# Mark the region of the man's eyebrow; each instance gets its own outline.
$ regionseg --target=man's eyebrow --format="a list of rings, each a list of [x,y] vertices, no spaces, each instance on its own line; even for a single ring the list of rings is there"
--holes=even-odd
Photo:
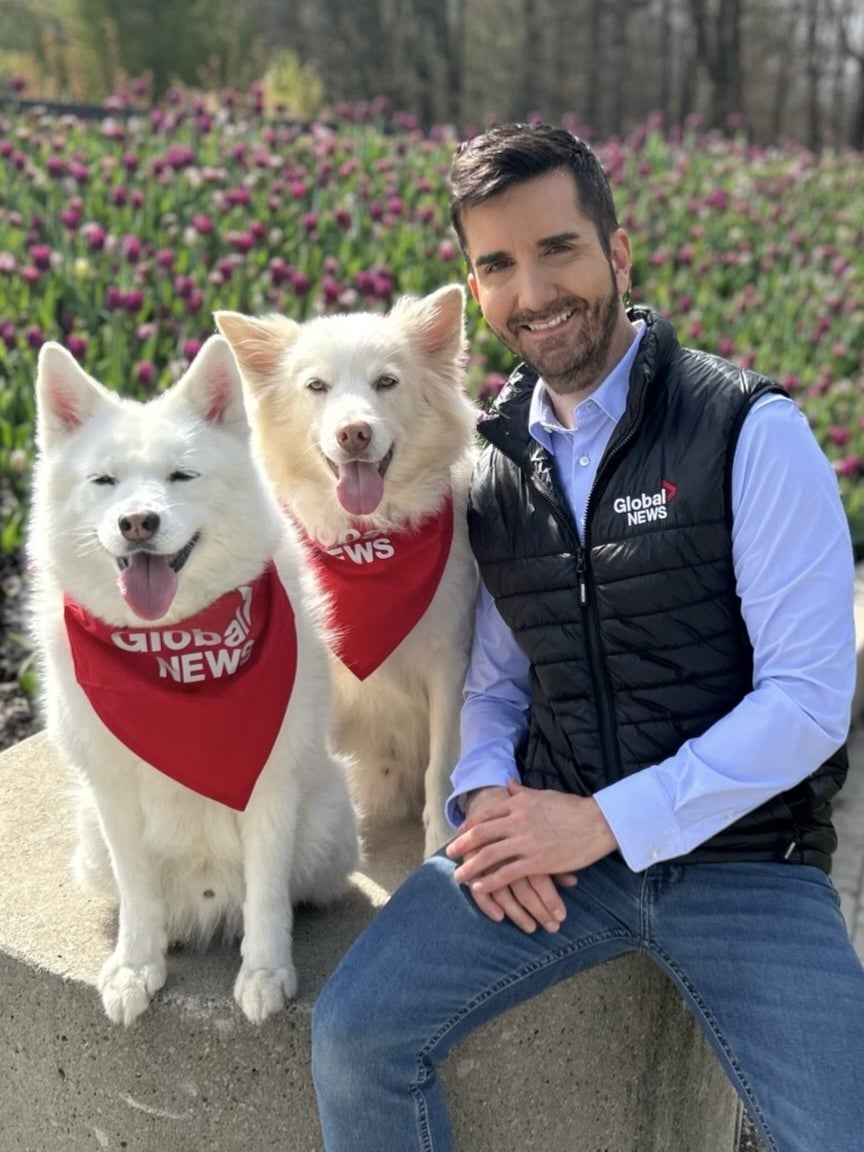
[[[575,231],[569,231],[542,238],[538,242],[538,248],[548,247],[581,239],[583,234]]]
[[[503,259],[507,259],[507,254],[502,250],[486,254],[480,256],[473,262],[475,267],[482,267],[496,263]]]

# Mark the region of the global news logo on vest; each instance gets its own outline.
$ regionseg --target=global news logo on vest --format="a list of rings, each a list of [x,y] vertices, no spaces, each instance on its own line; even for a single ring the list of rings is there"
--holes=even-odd
[[[627,525],[639,525],[667,518],[667,506],[675,497],[678,488],[673,483],[663,480],[659,491],[654,493],[642,493],[637,496],[618,497],[614,502],[613,507],[615,514],[627,514]]]

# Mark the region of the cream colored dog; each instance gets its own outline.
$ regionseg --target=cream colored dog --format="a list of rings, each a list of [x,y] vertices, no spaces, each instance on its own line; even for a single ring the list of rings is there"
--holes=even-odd
[[[389,315],[362,313],[320,317],[302,324],[280,316],[256,318],[218,311],[215,321],[233,348],[254,402],[252,416],[257,450],[282,505],[306,535],[314,568],[330,597],[337,713],[334,742],[353,761],[355,801],[362,812],[401,816],[422,811],[427,855],[442,845],[451,834],[443,813],[451,772],[459,753],[459,717],[472,628],[477,573],[466,535],[465,508],[473,459],[476,412],[464,393],[464,292],[452,285],[421,299],[402,297]]]
[[[233,992],[247,1018],[258,1023],[294,996],[298,984],[292,957],[292,901],[329,902],[343,891],[359,855],[345,767],[326,748],[331,687],[317,592],[306,574],[297,542],[252,455],[240,375],[227,342],[214,335],[178,384],[146,404],[123,399],[87,376],[64,347],[47,343],[40,352],[37,388],[39,453],[29,548],[35,573],[34,621],[41,657],[48,732],[80,781],[75,873],[80,882],[119,898],[117,943],[97,978],[105,1009],[112,1021],[129,1025],[142,1013],[167,976],[166,951],[175,940],[205,944],[217,933],[242,936],[242,960]]]

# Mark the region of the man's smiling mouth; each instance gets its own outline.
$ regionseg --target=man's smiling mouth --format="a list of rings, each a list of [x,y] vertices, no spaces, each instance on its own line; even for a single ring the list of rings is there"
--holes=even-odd
[[[543,332],[555,328],[570,319],[577,309],[571,308],[543,321],[534,321],[521,324],[520,327],[531,332]]]

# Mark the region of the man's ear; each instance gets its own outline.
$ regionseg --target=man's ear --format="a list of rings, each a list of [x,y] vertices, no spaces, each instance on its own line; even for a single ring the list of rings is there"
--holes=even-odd
[[[612,234],[610,249],[610,258],[616,281],[617,291],[621,294],[627,291],[630,285],[631,267],[632,268],[629,236],[624,230],[619,228]]]
[[[468,275],[467,280],[468,286],[472,296],[475,301],[479,302],[479,293],[477,281],[475,273],[472,271]]]

